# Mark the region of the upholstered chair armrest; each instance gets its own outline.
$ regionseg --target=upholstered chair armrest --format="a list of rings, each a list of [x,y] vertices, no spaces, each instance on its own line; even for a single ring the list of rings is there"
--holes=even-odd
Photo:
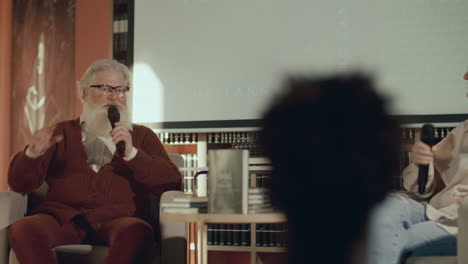
[[[16,192],[10,191],[0,191],[0,229],[7,227],[13,223],[20,218],[24,217],[26,212],[27,204],[27,196]]]
[[[468,263],[468,197],[465,197],[462,202],[459,208],[459,216],[458,223],[459,231],[458,235],[457,252],[458,256],[457,263],[461,264],[462,263]]]
[[[162,222],[161,225],[161,238],[164,239],[174,237],[181,237],[186,238],[186,233],[185,224],[181,223],[176,223]],[[172,202],[175,197],[177,197],[184,196],[184,192],[180,191],[167,191],[161,195],[160,204]],[[160,205],[159,210],[162,210],[162,207]]]
[[[20,218],[24,217],[26,212],[27,202],[27,196],[11,191],[0,191],[0,264],[7,264],[9,256],[9,249],[7,237],[7,230],[10,225]]]
[[[161,264],[182,264],[186,263],[187,237],[187,224],[183,222],[161,222],[160,226],[161,236]],[[167,191],[161,195],[160,204],[165,203],[173,201],[174,197],[179,197],[185,194],[181,191]],[[158,210],[162,210],[161,205]]]

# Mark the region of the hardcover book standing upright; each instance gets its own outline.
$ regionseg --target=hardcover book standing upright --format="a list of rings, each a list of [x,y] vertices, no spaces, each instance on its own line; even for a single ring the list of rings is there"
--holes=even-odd
[[[238,213],[247,214],[248,204],[247,206],[248,188],[249,160],[249,150],[225,149],[219,150],[210,150],[208,153],[208,163],[209,167],[208,180],[208,213]]]

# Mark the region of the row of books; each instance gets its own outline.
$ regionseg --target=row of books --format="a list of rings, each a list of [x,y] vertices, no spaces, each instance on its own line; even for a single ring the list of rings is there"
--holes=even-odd
[[[265,155],[265,152],[259,146],[259,145],[252,142],[248,142],[250,143],[235,143],[231,145],[232,150],[233,149],[237,149],[248,150],[251,157],[260,157]]]
[[[219,144],[235,144],[242,143],[257,142],[258,140],[259,133],[257,132],[221,132],[219,133],[208,133],[207,136],[208,143]]]
[[[451,130],[455,128],[456,127],[436,127],[434,130],[435,139],[436,138],[440,139],[440,140],[444,138],[449,134]]]
[[[207,140],[209,144],[232,144],[232,148],[243,149],[247,149],[256,147],[259,136],[259,132],[254,131],[252,132],[229,132],[207,133]],[[175,133],[161,132],[157,134],[163,144],[196,144],[198,141],[198,133]],[[125,34],[127,33],[125,28],[127,24],[127,20],[119,20],[114,22],[114,37],[119,39],[115,42],[114,50],[126,50],[124,42],[126,42],[126,38],[117,34]],[[416,132],[417,128],[401,128],[401,139],[415,139]],[[436,138],[444,138],[454,127],[437,127],[434,132]]]
[[[236,224],[214,223],[212,224],[207,224],[207,241],[208,245],[225,246],[251,246],[251,224]],[[275,223],[273,224],[256,224],[255,237],[255,245],[259,247],[285,247],[287,240],[287,227],[286,223]]]
[[[198,134],[196,133],[174,133],[162,132],[158,133],[159,140],[164,144],[196,144],[198,141]]]
[[[248,150],[251,156],[263,156],[264,152],[259,147],[257,143],[258,139],[258,132],[225,132],[223,133],[208,133],[207,138],[208,144],[214,144],[220,146],[211,146],[208,148],[213,149],[225,148],[236,149],[243,149]],[[175,133],[161,132],[157,134],[159,138],[163,144],[198,144],[198,133]]]
[[[434,137],[438,139],[441,139],[446,137],[447,135],[454,127],[435,127],[434,130]],[[401,128],[401,139],[405,140],[406,139],[415,139],[416,131],[419,129],[415,128]]]
[[[128,34],[128,23],[129,19],[128,12],[128,5],[123,1],[115,1],[114,4],[113,27],[113,57],[117,60],[123,63],[128,66],[128,48],[129,50],[128,41],[129,43]]]
[[[261,247],[282,247],[286,246],[287,238],[287,223],[274,223],[272,224],[256,224],[256,246]]]
[[[259,133],[254,131],[255,132],[234,132],[212,133],[207,133],[207,139],[209,144],[221,144],[219,145],[227,144],[230,146],[226,146],[233,149],[248,150],[250,156],[252,157],[256,156],[256,157],[264,155],[264,151],[260,148],[258,143],[259,137]]]
[[[259,132],[253,131],[251,132],[229,132],[207,133],[207,141],[211,144],[232,144],[237,147],[244,145],[247,146],[250,144],[257,144],[259,136]],[[163,144],[196,144],[198,140],[198,136],[197,133],[175,133],[161,132],[157,134]],[[118,20],[114,22],[114,34],[127,33],[127,20]],[[415,139],[417,128],[401,128],[401,139]],[[454,127],[436,127],[434,133],[436,138],[444,138]],[[113,49],[117,49],[121,50],[126,48],[124,47],[116,47]]]
[[[114,8],[114,13],[112,31],[113,32],[112,43],[114,58],[120,61],[126,61],[128,53],[128,7],[124,3],[120,3],[120,1],[116,1]]]
[[[217,133],[207,133],[207,143],[212,144],[233,144],[250,143],[254,144],[258,139],[258,132],[219,132]],[[163,144],[192,144],[197,143],[198,139],[197,133],[177,133],[161,132],[157,134]]]
[[[212,224],[207,224],[207,245],[232,246],[251,246],[250,224],[238,224],[214,223]]]
[[[416,129],[414,128],[403,128],[399,131],[401,131],[401,139],[414,139],[415,137]]]

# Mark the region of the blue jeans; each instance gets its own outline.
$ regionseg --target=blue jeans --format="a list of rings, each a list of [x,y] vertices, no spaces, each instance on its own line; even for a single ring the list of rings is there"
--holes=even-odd
[[[398,264],[405,256],[451,256],[456,255],[456,238],[440,227],[434,221],[427,219],[424,206],[402,194],[390,194],[383,202],[374,208],[370,215],[369,224],[368,249],[368,264]]]

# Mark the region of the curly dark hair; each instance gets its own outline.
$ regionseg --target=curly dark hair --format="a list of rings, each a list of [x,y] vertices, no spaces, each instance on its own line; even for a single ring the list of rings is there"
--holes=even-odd
[[[273,166],[273,175],[271,197],[274,204],[287,214],[289,226],[289,263],[298,263],[301,259],[301,254],[308,254],[312,260],[325,260],[316,263],[348,263],[353,243],[362,238],[370,209],[385,197],[392,185],[392,178],[399,173],[399,155],[400,147],[399,124],[386,110],[386,100],[375,91],[373,79],[363,73],[350,73],[315,78],[303,76],[291,77],[284,82],[283,91],[264,114],[260,142],[267,156],[271,159]],[[322,247],[312,246],[315,242],[326,246]]]

